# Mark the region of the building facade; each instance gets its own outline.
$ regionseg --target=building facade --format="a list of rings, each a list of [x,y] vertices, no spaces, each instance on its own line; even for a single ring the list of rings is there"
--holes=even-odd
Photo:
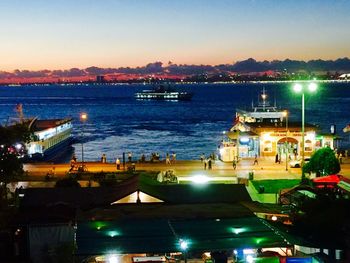
[[[316,150],[322,147],[327,147],[334,148],[334,140],[335,136],[331,134],[321,134],[317,133],[318,127],[310,124],[305,124],[304,141],[304,149],[302,149],[302,140],[301,123],[299,122],[286,123],[285,121],[281,122],[257,122],[245,123],[238,120],[229,131],[225,133],[225,137],[222,142],[219,149],[221,161],[230,162],[238,158],[251,157],[259,156],[260,157],[277,156],[287,156],[291,159],[298,159],[304,150],[305,156],[310,156]]]

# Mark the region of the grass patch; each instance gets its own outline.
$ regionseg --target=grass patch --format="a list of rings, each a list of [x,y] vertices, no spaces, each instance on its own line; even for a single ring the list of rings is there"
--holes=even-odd
[[[299,179],[282,179],[278,180],[256,180],[250,181],[258,192],[261,185],[262,186],[264,187],[264,193],[280,193],[278,192],[282,189],[286,189],[291,188],[299,184],[300,184],[301,180]]]

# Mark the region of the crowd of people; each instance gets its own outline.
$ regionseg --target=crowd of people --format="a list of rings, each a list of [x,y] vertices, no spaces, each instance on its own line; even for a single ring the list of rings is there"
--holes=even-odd
[[[140,159],[137,160],[133,159],[133,155],[132,152],[129,152],[121,158],[117,157],[115,160],[116,168],[118,170],[120,170],[122,162],[121,160],[126,161],[125,159],[127,158],[127,162],[130,163],[137,162],[142,163],[149,162],[153,163],[154,162],[161,162],[163,161],[168,165],[176,163],[176,153],[174,152],[170,153],[172,154],[166,153],[165,158],[163,160],[158,152],[152,152],[149,157],[148,160],[145,154],[141,154]],[[103,153],[100,159],[101,163],[107,163],[107,158],[106,154]],[[76,158],[74,155],[71,161],[71,167],[74,167],[76,162]]]

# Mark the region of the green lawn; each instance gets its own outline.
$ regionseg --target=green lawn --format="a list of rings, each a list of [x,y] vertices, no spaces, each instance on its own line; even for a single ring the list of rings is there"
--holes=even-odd
[[[301,180],[297,179],[281,179],[279,180],[254,180],[250,182],[254,185],[254,186],[256,190],[259,190],[259,186],[263,186],[265,189],[264,193],[280,193],[278,192],[282,189],[291,188],[299,184]]]

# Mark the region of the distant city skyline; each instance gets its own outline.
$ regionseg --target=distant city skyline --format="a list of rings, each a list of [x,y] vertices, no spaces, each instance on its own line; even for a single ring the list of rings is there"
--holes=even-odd
[[[262,0],[258,1],[230,0],[220,0],[216,1],[204,0],[181,1],[161,0],[137,1],[108,0],[100,1],[96,0],[54,1],[34,0],[30,1],[10,0],[1,0],[0,5],[0,33],[2,37],[0,43],[0,71],[26,70],[54,70],[76,68],[87,68],[93,66],[106,68],[131,67],[143,66],[152,62],[160,61],[166,64],[170,61],[176,64],[214,65],[223,64],[231,64],[251,57],[259,61],[267,61],[289,59],[306,61],[314,59],[334,60],[339,58],[350,57],[350,36],[347,32],[350,24],[350,2],[345,0],[285,1]]]

